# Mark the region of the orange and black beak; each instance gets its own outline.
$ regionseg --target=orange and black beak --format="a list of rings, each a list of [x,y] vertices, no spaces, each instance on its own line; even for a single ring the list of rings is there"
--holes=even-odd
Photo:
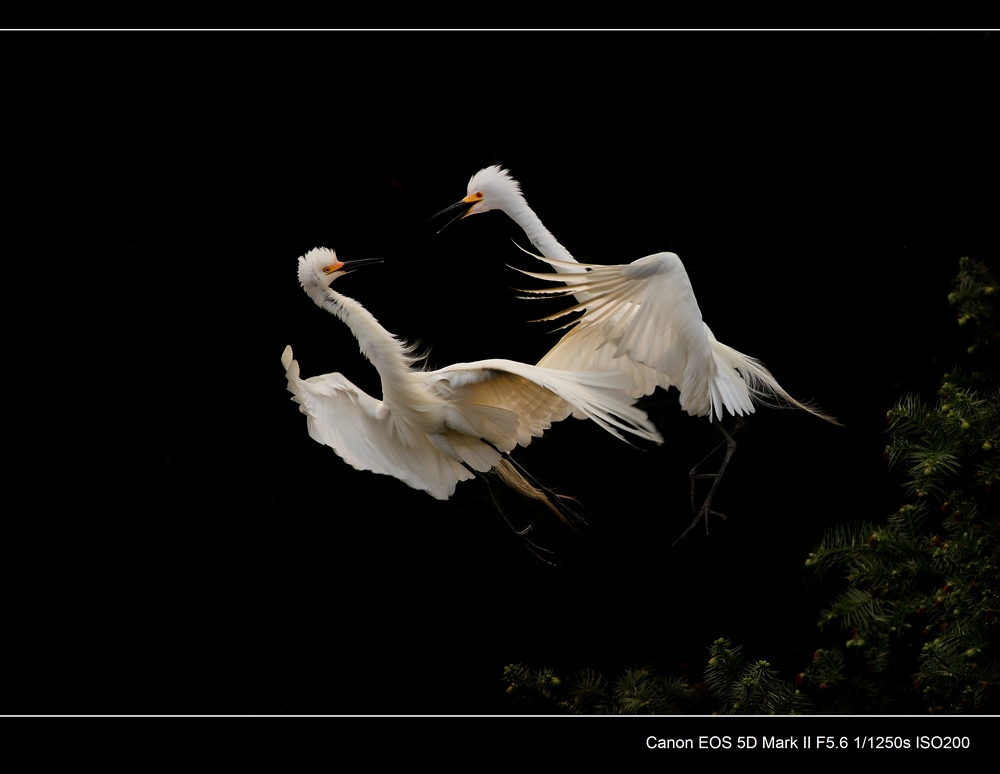
[[[464,207],[463,211],[439,229],[437,233],[440,233],[454,223],[472,213],[474,207],[483,199],[483,193],[477,192],[466,197],[436,214],[429,220],[433,220],[445,214]]]
[[[381,258],[370,258],[368,259],[362,259],[346,261],[339,261],[323,268],[322,270],[326,275],[337,271],[350,271],[361,266],[376,263],[380,263],[385,260]]]

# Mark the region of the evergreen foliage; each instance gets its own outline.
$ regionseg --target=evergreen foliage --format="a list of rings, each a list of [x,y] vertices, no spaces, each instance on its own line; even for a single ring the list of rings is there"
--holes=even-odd
[[[589,669],[578,671],[566,684],[548,668],[535,671],[519,664],[504,667],[504,680],[508,685],[507,692],[513,700],[529,704],[534,711],[543,708],[575,714],[682,714],[697,711],[698,692],[681,679],[661,677],[650,667],[627,668],[621,678],[611,685],[599,674]]]
[[[1000,394],[995,364],[987,362],[984,370],[946,374],[934,404],[910,395],[888,412],[890,442],[884,454],[891,465],[904,469],[906,502],[883,523],[869,522],[832,530],[805,563],[823,572],[844,572],[848,586],[819,617],[820,629],[835,625],[850,633],[845,647],[862,655],[867,668],[864,694],[883,698],[857,711],[991,712],[997,708],[992,694],[1000,676],[997,647],[1000,606],[1000,540],[995,487],[1000,479]],[[958,307],[959,325],[974,323],[974,342],[968,354],[993,354],[998,344],[996,279],[983,265],[963,257],[949,302]],[[828,686],[843,681],[849,672],[841,668],[822,677]],[[850,680],[853,693],[862,686],[860,678]]]
[[[973,341],[968,350],[970,355],[992,349],[994,359],[996,355],[995,349],[1000,343],[1000,316],[997,297],[998,292],[997,277],[982,263],[964,256],[960,261],[960,270],[953,283],[953,289],[948,298],[950,304],[958,307],[958,324],[963,327],[970,322],[974,322]]]
[[[767,661],[760,660],[750,663],[742,656],[742,646],[733,646],[728,640],[719,639],[712,645],[706,675],[706,685],[723,707],[720,714],[801,714],[811,709],[811,700],[794,686],[780,679],[778,674]]]

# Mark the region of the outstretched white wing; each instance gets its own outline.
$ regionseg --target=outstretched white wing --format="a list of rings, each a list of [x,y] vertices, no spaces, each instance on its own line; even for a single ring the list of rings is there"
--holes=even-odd
[[[752,363],[762,371],[760,364],[717,342],[703,320],[687,273],[677,254],[662,252],[622,265],[567,264],[538,256],[534,256],[554,266],[584,267],[589,271],[578,274],[522,272],[540,279],[564,283],[563,295],[586,292],[586,301],[543,319],[552,320],[574,311],[585,311],[578,323],[541,362],[567,367],[573,359],[578,369],[617,362],[636,379],[637,387],[646,392],[652,377],[659,386],[677,386],[682,408],[692,415],[714,415],[721,419],[724,405],[734,415],[754,412],[751,391],[737,369]],[[634,364],[644,366],[660,374],[655,378]],[[553,291],[525,291],[538,295],[552,295]]]
[[[291,347],[285,348],[282,358],[288,380],[288,388],[306,416],[310,436],[318,442],[329,446],[353,468],[397,477],[412,488],[426,491],[437,499],[447,499],[454,493],[457,481],[472,479],[475,474],[436,448],[425,433],[414,431],[396,418],[383,402],[372,397],[355,386],[340,373],[317,376],[304,380],[299,377],[299,365],[293,358]]]
[[[551,320],[576,311],[584,311],[583,316],[563,327],[574,326],[540,363],[564,368],[617,367],[633,379],[637,389],[647,395],[651,378],[661,387],[676,386],[680,393],[680,406],[691,415],[713,417],[721,420],[725,409],[737,416],[755,412],[754,400],[797,407],[837,425],[836,419],[791,397],[759,361],[719,342],[702,318],[687,272],[676,253],[660,252],[624,265],[602,265],[567,263],[535,255],[540,260],[558,267],[584,267],[585,273],[538,273],[519,270],[527,275],[564,284],[564,289],[541,291],[523,291],[538,296],[588,294],[582,302],[542,319]],[[644,368],[658,372],[652,376]]]
[[[604,429],[623,440],[620,430],[660,444],[662,438],[643,410],[632,405],[631,384],[626,375],[613,371],[563,371],[501,359],[494,359],[450,366],[427,374],[428,384],[447,400],[450,408],[475,424],[474,417],[486,406],[509,410],[518,420],[506,439],[490,441],[503,451],[509,451],[517,443],[525,447],[532,437],[539,437],[552,423],[564,419],[575,409],[596,422]]]
[[[469,468],[483,472],[490,470],[517,444],[524,446],[576,409],[621,439],[619,429],[658,443],[663,440],[644,412],[631,404],[628,379],[619,372],[566,372],[500,359],[453,365],[433,372],[411,372],[438,401],[427,401],[426,405],[444,407],[437,433],[414,428],[384,402],[371,397],[337,372],[302,380],[290,347],[286,347],[282,357],[290,391],[306,417],[310,436],[331,448],[354,468],[392,476],[439,499],[449,499],[458,481],[474,477]]]

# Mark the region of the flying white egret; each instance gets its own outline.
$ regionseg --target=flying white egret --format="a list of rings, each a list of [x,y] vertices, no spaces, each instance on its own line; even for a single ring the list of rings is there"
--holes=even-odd
[[[692,510],[696,508],[694,496],[695,478],[713,478],[711,489],[691,525],[677,540],[681,539],[704,517],[707,531],[709,514],[723,515],[710,508],[717,486],[737,444],[721,425],[725,410],[738,419],[755,411],[755,401],[797,407],[839,426],[837,420],[811,406],[794,400],[759,361],[719,342],[704,322],[685,268],[676,254],[663,251],[623,265],[580,264],[551,234],[525,200],[517,180],[497,164],[478,171],[469,181],[466,197],[437,215],[459,209],[463,211],[443,228],[464,217],[496,209],[505,213],[521,227],[540,255],[534,256],[552,266],[557,273],[522,272],[539,279],[566,284],[563,288],[527,292],[539,296],[575,296],[577,303],[565,310],[541,319],[549,321],[580,310],[584,315],[562,327],[571,328],[537,365],[563,369],[617,369],[630,376],[633,398],[652,393],[657,386],[678,388],[681,408],[692,416],[708,416],[722,433],[728,450],[717,474],[699,474],[697,465],[691,472]]]
[[[306,417],[310,437],[330,447],[353,468],[389,475],[442,501],[453,495],[457,482],[473,478],[474,473],[496,469],[502,480],[524,494],[541,499],[566,520],[550,499],[520,476],[505,454],[518,445],[524,446],[576,409],[621,439],[620,430],[657,443],[663,440],[643,410],[632,405],[627,378],[612,370],[563,371],[501,359],[459,364],[432,371],[419,370],[414,348],[385,330],[360,303],[331,289],[330,284],[350,268],[380,259],[340,262],[332,249],[316,248],[299,258],[298,277],[306,293],[320,306],[345,323],[357,339],[362,354],[375,366],[381,378],[382,400],[374,399],[338,372],[302,379],[290,346],[282,354],[290,391]]]

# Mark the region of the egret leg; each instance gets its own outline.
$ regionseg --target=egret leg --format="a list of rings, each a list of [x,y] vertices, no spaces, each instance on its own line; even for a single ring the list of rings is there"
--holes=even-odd
[[[742,420],[737,417],[735,429],[729,435],[718,420],[713,419],[713,423],[723,435],[725,440],[721,443],[691,470],[689,475],[691,482],[690,490],[692,510],[697,512],[693,521],[681,535],[674,541],[673,546],[685,538],[690,531],[704,518],[707,535],[709,531],[709,515],[715,515],[725,520],[725,515],[711,508],[712,502],[721,479],[730,459],[735,451],[737,445],[733,437],[743,426]],[[725,444],[726,452],[719,470],[715,473],[698,473],[700,466]],[[697,509],[695,498],[696,483],[698,479],[708,479],[713,479],[711,487],[701,507]]]
[[[526,536],[533,529],[533,525],[530,524],[522,530],[516,529],[506,516],[496,499],[490,486],[488,478],[477,473],[486,483],[492,501],[497,511],[508,525],[513,532],[524,541],[525,548],[535,556],[540,561],[553,567],[557,565],[542,556],[539,552],[543,552],[547,554],[552,554],[553,552],[536,544]]]

